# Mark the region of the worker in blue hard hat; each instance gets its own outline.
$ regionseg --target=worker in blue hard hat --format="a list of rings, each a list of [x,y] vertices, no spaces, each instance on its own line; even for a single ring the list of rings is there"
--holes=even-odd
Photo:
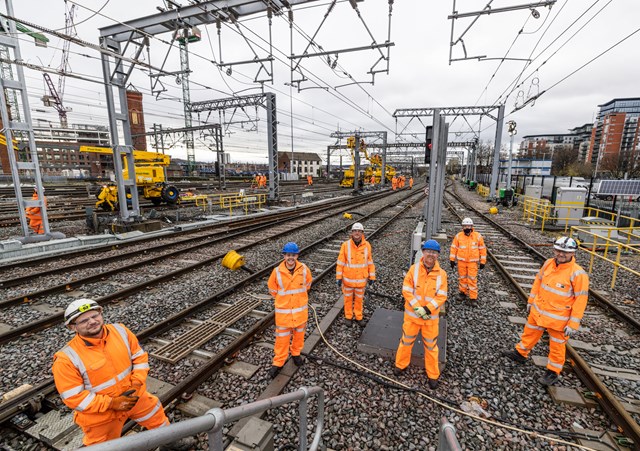
[[[298,261],[300,250],[297,244],[293,242],[289,242],[284,245],[282,252],[285,259],[273,270],[268,282],[270,293],[275,299],[275,335],[274,356],[269,375],[272,379],[278,374],[284,365],[290,353],[296,366],[300,366],[304,363],[300,354],[304,346],[304,338],[308,316],[308,291],[311,287],[312,277],[310,269],[304,264]]]
[[[433,389],[437,388],[440,374],[438,363],[439,350],[437,344],[440,308],[445,302],[447,298],[447,274],[439,265],[437,260],[441,251],[440,244],[434,240],[428,240],[422,244],[422,257],[419,263],[412,264],[404,279],[402,291],[405,299],[404,311],[403,332],[398,348],[395,361],[394,375],[400,376],[410,363],[412,347],[420,331],[424,347],[425,365],[429,388]]]

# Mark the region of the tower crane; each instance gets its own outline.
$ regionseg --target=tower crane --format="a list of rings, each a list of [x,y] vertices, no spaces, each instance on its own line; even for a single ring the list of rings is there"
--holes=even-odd
[[[58,88],[56,89],[50,77],[47,73],[43,73],[43,77],[49,91],[49,95],[43,96],[42,100],[45,106],[53,107],[58,113],[61,127],[66,129],[68,125],[67,118],[67,112],[73,111],[69,108],[63,106],[63,101],[66,79],[65,75],[70,70],[69,61],[69,49],[71,43],[69,39],[64,39],[63,44],[61,62],[59,68],[60,75],[58,81]],[[77,34],[75,30],[74,17],[76,5],[74,3],[65,15],[65,25],[64,34],[71,36],[76,36]]]

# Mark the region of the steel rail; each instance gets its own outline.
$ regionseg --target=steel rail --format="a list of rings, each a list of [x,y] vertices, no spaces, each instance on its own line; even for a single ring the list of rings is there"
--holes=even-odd
[[[108,295],[95,299],[100,305],[105,305],[163,282],[212,263],[224,257],[227,252],[223,252],[198,262],[169,272],[139,283],[131,285]],[[59,323],[63,320],[63,311],[9,330],[0,334],[0,345],[5,344],[27,333],[37,332]],[[71,282],[33,293],[33,298],[52,292],[64,291],[66,287],[70,289],[101,278],[112,273],[120,272],[120,268],[112,270],[108,271]],[[234,248],[237,252],[246,249],[284,234],[291,233],[291,230],[284,230],[276,234],[272,234],[246,245]],[[146,263],[164,258],[165,254],[143,261]],[[372,197],[356,199],[362,204],[370,202]],[[375,199],[388,196],[392,192],[384,192],[374,197]],[[335,215],[337,213],[326,213],[322,219]],[[30,300],[28,294],[19,298]],[[14,305],[18,298],[8,300]],[[255,227],[260,230],[271,225]],[[231,237],[224,237],[217,241],[225,240]],[[138,261],[131,266],[140,266]],[[306,223],[299,227],[300,228],[310,225]],[[193,246],[201,247],[209,243]],[[236,236],[245,232],[239,232]],[[176,253],[183,251],[179,249]]]
[[[578,377],[588,388],[596,394],[596,399],[602,408],[618,427],[619,432],[631,439],[636,444],[640,444],[640,427],[614,395],[599,379],[596,374],[592,371],[587,363],[568,342],[566,348],[570,364]],[[528,302],[528,295],[487,247],[487,251],[492,262],[503,276],[511,283],[522,301]],[[449,193],[461,203],[503,232],[508,237],[526,246],[527,250],[533,250],[535,254],[543,258],[541,254],[512,233],[488,218],[476,209],[470,206],[454,193]],[[454,215],[461,219],[451,204],[445,201]]]
[[[279,259],[243,279],[235,284],[224,289],[151,327],[144,330],[137,335],[139,339],[143,341],[165,332],[183,320],[198,313],[205,308],[214,305],[226,295],[234,292],[248,283],[269,273],[281,260]],[[40,401],[56,391],[53,378],[48,378],[32,388],[10,400],[0,404],[0,424],[17,414],[31,409],[35,400]],[[216,371],[224,360],[248,345],[246,333],[229,344],[218,356],[193,372],[194,379],[205,380]],[[178,384],[183,391],[179,392],[177,388],[170,391],[172,399],[166,395],[162,397],[163,405],[176,399],[185,392],[189,393],[194,391],[197,387],[189,391],[190,384]],[[274,317],[274,313],[272,312],[251,327],[251,331],[255,334],[269,327]],[[341,232],[342,228],[339,232],[333,232],[328,236],[320,239],[301,249],[301,254],[308,252],[311,248],[328,240],[333,236]],[[312,284],[312,290],[317,281],[329,274],[335,267],[335,263],[317,275]],[[374,236],[394,220],[397,215],[395,215],[369,236]],[[420,190],[407,195],[403,200],[420,194],[420,199],[424,197]],[[398,214],[403,213],[408,206]],[[394,201],[393,206],[398,204]],[[375,212],[367,216],[372,216]]]

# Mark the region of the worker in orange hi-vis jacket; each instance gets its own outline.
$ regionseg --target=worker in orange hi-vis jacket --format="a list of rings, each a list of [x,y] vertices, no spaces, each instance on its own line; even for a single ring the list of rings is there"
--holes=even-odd
[[[307,179],[308,185],[309,186],[313,185],[313,179],[312,175],[307,175]]]
[[[398,184],[398,178],[395,176],[393,176],[392,181],[392,189],[394,192],[397,188]]]
[[[400,376],[410,364],[412,348],[419,332],[421,335],[424,348],[424,360],[429,389],[437,389],[440,374],[439,365],[439,351],[437,342],[439,331],[439,315],[440,309],[447,299],[447,274],[439,265],[437,260],[441,250],[439,243],[434,240],[428,240],[422,244],[422,257],[419,262],[412,265],[404,278],[402,291],[405,301],[402,334],[396,354],[395,365],[393,372],[395,376]]]
[[[41,208],[39,207],[27,207],[25,210],[27,220],[29,221],[29,225],[32,230],[37,234],[43,234],[44,232]],[[39,198],[37,188],[34,187],[34,191],[32,196],[32,200],[38,200]],[[47,200],[44,196],[45,207],[47,204]]]
[[[83,444],[88,445],[102,442],[120,437],[125,420],[132,419],[149,430],[170,424],[159,400],[146,390],[146,380],[149,370],[148,355],[140,346],[134,334],[122,324],[104,324],[101,305],[90,299],[78,299],[68,305],[64,317],[66,326],[75,333],[74,338],[61,350],[55,354],[52,370],[55,384],[63,402],[74,411],[74,421],[84,431]]]
[[[409,186],[411,190],[413,187],[414,181],[413,177],[410,177],[409,180]]]
[[[473,304],[478,303],[478,287],[477,283],[478,275],[478,268],[483,269],[486,264],[487,254],[486,247],[482,235],[478,232],[473,230],[473,222],[471,218],[464,218],[462,222],[462,231],[455,236],[452,242],[450,250],[450,265],[453,270],[458,265],[459,292],[458,297],[462,301],[468,297]]]
[[[557,381],[565,363],[566,344],[570,336],[578,331],[588,301],[589,287],[589,276],[575,260],[575,254],[578,248],[577,242],[572,238],[564,236],[556,240],[553,247],[554,257],[545,261],[535,279],[529,295],[527,308],[528,316],[520,342],[511,351],[507,351],[502,354],[518,363],[525,363],[529,354],[546,330],[549,336],[549,354],[545,373],[538,381],[544,386],[552,385]]]
[[[300,354],[304,346],[304,338],[308,316],[308,291],[311,287],[312,277],[310,269],[304,264],[298,261],[298,256],[300,252],[298,245],[293,242],[285,243],[282,251],[284,259],[272,272],[268,282],[270,294],[275,298],[275,342],[273,363],[268,375],[272,378],[276,377],[284,365],[290,352],[295,365],[300,367],[303,363],[303,359]]]
[[[358,325],[363,325],[363,307],[366,284],[373,285],[376,279],[375,266],[373,261],[371,245],[364,237],[364,228],[362,224],[357,222],[352,225],[350,239],[342,243],[336,266],[336,281],[338,288],[342,287],[342,291],[344,298],[344,312],[346,321],[352,324],[353,318]]]

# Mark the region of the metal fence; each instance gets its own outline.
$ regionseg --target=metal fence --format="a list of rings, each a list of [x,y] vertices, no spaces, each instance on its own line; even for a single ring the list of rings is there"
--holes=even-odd
[[[209,449],[215,451],[224,451],[223,425],[254,415],[259,414],[272,408],[299,401],[299,436],[298,451],[307,450],[308,399],[317,395],[317,416],[315,433],[311,444],[308,449],[314,451],[319,449],[324,420],[324,390],[320,387],[301,387],[297,391],[227,409],[214,408],[208,411],[205,415],[152,430],[139,433],[84,448],[88,451],[134,451],[149,450],[188,437],[204,432],[208,432]]]

